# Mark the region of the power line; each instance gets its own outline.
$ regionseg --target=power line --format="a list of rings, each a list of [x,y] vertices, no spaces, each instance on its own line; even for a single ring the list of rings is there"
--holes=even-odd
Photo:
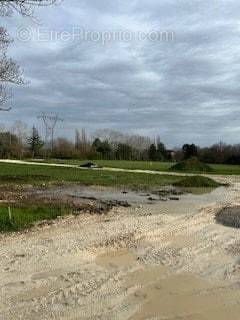
[[[50,139],[51,144],[51,150],[53,151],[54,142],[54,138],[56,126],[59,121],[63,121],[62,117],[61,119],[57,114],[47,114],[44,112],[42,112],[37,118],[41,120],[45,129],[45,142],[46,146],[49,142]]]

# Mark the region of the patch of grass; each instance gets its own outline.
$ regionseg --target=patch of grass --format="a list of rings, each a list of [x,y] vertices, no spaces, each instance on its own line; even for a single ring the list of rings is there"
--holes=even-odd
[[[58,159],[48,159],[43,161],[43,162],[50,163],[65,164],[70,165],[81,165],[89,161],[94,163],[100,166],[101,167],[112,168],[116,168],[134,170],[145,170],[162,171],[166,171],[170,168],[173,163],[171,162],[160,162],[142,161],[138,161],[116,160],[82,160],[70,159],[66,160]],[[33,160],[29,160],[27,161],[31,161]],[[40,161],[35,161],[38,162]]]
[[[209,173],[213,172],[213,169],[208,165],[199,161],[196,157],[192,157],[192,158],[182,161],[172,166],[169,170],[174,171],[190,172]]]
[[[2,183],[6,182],[9,183],[13,182],[14,183],[22,183],[20,182],[26,183],[30,183],[34,181],[36,182],[40,181],[50,181],[51,179],[51,177],[44,175],[36,175],[26,174],[25,176],[11,175],[5,175],[1,176],[0,181]]]
[[[157,186],[171,185],[173,183],[179,180],[179,176],[141,173],[116,172],[88,170],[84,170],[77,168],[54,167],[50,166],[27,165],[23,164],[12,164],[0,163],[0,184],[5,184],[7,183],[11,185],[18,184],[22,185],[27,184],[39,185],[49,183],[47,184],[78,183],[88,185],[93,185],[112,186],[121,187],[125,186],[134,189],[146,189]],[[47,176],[47,181],[45,178]]]
[[[126,187],[137,190],[146,189],[151,189],[159,186],[174,185],[177,183],[184,184],[183,186],[196,187],[202,187],[206,185],[207,178],[199,177],[197,184],[193,177],[186,177],[171,175],[151,174],[130,172],[114,172],[106,171],[84,170],[77,168],[54,167],[50,166],[27,165],[23,164],[4,164],[6,163],[0,165],[0,184],[19,185],[29,184],[30,183],[37,186],[48,183],[50,184],[69,183],[78,183],[86,185],[98,185],[105,186]],[[220,184],[214,183],[213,188]]]
[[[216,164],[212,164],[209,166],[213,169],[214,173],[214,174],[225,175],[240,175],[240,165],[232,165]]]
[[[21,230],[27,229],[33,226],[35,222],[45,220],[51,220],[55,219],[59,216],[63,216],[67,215],[71,213],[71,209],[66,207],[49,205],[37,206],[31,205],[26,206],[16,205],[11,207],[11,211],[12,215],[11,220],[9,218],[8,207],[3,204],[0,208],[0,232],[20,231]]]
[[[162,171],[164,172],[172,170],[173,162],[159,162],[141,161],[137,161],[103,160],[90,160],[93,162],[97,164],[102,167],[116,168],[136,170],[145,170]],[[207,172],[211,174],[236,175],[240,175],[240,165],[236,165],[214,164],[208,164],[208,166],[212,170]],[[73,165],[80,165],[84,163],[89,161],[89,160],[84,160],[86,161],[73,159],[68,160],[49,159],[41,162],[53,163],[57,163]],[[191,172],[196,173],[196,171],[190,171],[192,170],[184,171],[182,168],[181,172]],[[32,161],[31,159],[26,161]],[[201,170],[197,172],[202,172]],[[40,161],[35,161],[38,162]]]
[[[216,214],[215,218],[216,222],[225,226],[227,226],[235,228],[240,228],[240,206],[236,206],[234,207],[226,207],[222,209]]]
[[[172,184],[175,186],[187,188],[216,188],[222,185],[212,179],[207,177],[201,176],[187,176],[189,177],[184,177],[180,180]]]

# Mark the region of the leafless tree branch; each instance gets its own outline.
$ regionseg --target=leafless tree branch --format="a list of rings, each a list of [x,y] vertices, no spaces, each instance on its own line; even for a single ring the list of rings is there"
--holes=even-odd
[[[12,96],[11,91],[7,88],[6,84],[5,86],[0,84],[0,107],[0,111],[7,111],[11,110],[11,107],[4,108],[2,107],[1,106],[5,104],[7,100],[9,100]]]
[[[60,1],[58,0],[0,0],[0,16],[11,16],[16,12],[24,16],[32,16],[34,12],[34,7],[40,7],[52,5]]]
[[[24,83],[22,71],[17,63],[12,59],[7,57],[7,50],[9,45],[12,41],[9,36],[6,29],[0,26],[0,106],[0,110],[8,111],[12,108],[5,108],[1,107],[1,106],[5,104],[8,99],[12,96],[11,92],[8,88],[8,85],[11,84],[19,85]],[[55,4],[61,0],[0,0],[0,16],[4,17],[8,16],[12,16],[15,12],[25,16],[33,17],[34,9],[36,7],[40,7],[47,6]]]
[[[22,72],[20,68],[14,60],[10,58],[8,58],[6,53],[9,45],[12,41],[9,36],[5,28],[1,27],[0,28],[0,106],[1,106],[9,99],[10,99],[12,95],[9,89],[8,88],[8,84],[23,84],[24,82],[22,75]],[[6,111],[11,109],[9,108],[2,108],[0,107],[0,110],[4,110]]]

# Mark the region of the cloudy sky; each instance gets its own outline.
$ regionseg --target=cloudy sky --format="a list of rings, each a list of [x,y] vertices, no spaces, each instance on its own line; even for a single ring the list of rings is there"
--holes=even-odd
[[[210,1],[176,0],[64,0],[60,6],[40,9],[36,13],[38,23],[22,17],[5,18],[0,22],[7,26],[15,40],[10,52],[23,68],[26,80],[30,82],[22,87],[14,88],[13,109],[9,114],[2,114],[2,123],[10,124],[19,119],[31,124],[39,121],[35,118],[43,111],[49,113],[57,112],[65,121],[59,125],[58,134],[73,137],[75,128],[85,128],[90,132],[103,128],[109,128],[152,136],[159,135],[168,146],[175,146],[187,142],[194,142],[201,145],[207,145],[221,140],[234,143],[240,142],[240,2],[215,0]]]

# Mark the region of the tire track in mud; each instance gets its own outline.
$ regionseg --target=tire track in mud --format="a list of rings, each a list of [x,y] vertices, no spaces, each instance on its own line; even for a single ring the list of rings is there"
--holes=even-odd
[[[115,300],[119,302],[120,296],[122,301],[127,300],[127,293],[122,285],[124,279],[129,271],[127,267],[125,270],[117,270],[113,269],[107,272],[98,271],[94,270],[90,271],[88,267],[79,270],[60,274],[54,278],[54,271],[51,272],[51,278],[43,274],[36,274],[33,278],[43,277],[45,279],[33,280],[27,285],[32,287],[32,289],[21,291],[16,295],[12,297],[10,302],[13,307],[10,308],[13,315],[13,319],[17,319],[20,312],[19,320],[24,313],[24,319],[36,319],[42,319],[41,315],[50,319],[54,319],[65,315],[66,319],[73,309],[87,315],[95,310],[89,310],[90,304],[99,302],[99,308],[102,308],[100,314],[103,313],[106,307],[102,301],[106,301],[110,289]],[[112,299],[111,304],[108,308],[114,309],[116,306]],[[53,288],[57,280],[58,288]],[[52,309],[56,309],[54,312]]]
[[[151,268],[164,266],[177,275],[187,271],[206,278],[220,281],[227,280],[229,288],[235,287],[239,277],[239,268],[235,257],[227,252],[227,248],[233,247],[235,243],[240,243],[240,231],[214,224],[214,214],[219,206],[215,204],[203,209],[197,215],[183,215],[179,216],[161,215],[149,215],[149,207],[129,213],[130,209],[122,209],[117,213],[110,213],[106,222],[103,217],[87,217],[68,218],[49,228],[39,228],[26,235],[14,236],[6,236],[1,239],[0,258],[0,281],[2,285],[0,291],[0,313],[4,320],[42,320],[51,319],[69,320],[77,319],[126,320],[136,313],[146,301],[148,293],[141,284],[126,281],[136,273],[145,275],[148,269],[152,272]],[[128,265],[113,264],[108,267],[100,266],[95,257],[124,248],[135,256],[136,261]],[[240,189],[238,184],[228,190],[236,197]],[[220,290],[219,283],[214,290]],[[146,215],[141,214],[145,210]]]

